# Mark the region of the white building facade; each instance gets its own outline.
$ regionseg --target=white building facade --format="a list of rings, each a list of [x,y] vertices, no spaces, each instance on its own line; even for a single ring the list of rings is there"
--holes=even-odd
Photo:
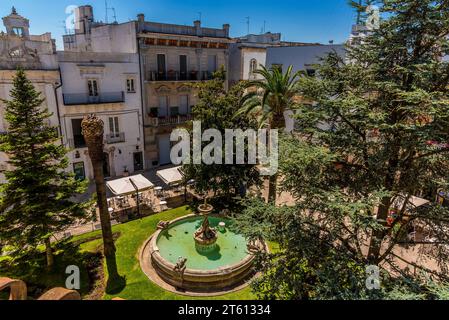
[[[104,123],[104,152],[105,156],[104,171],[105,177],[113,178],[123,176],[144,170],[144,148],[139,58],[136,48],[135,22],[131,22],[124,24],[111,24],[107,25],[94,23],[92,6],[84,6],[77,9],[75,18],[76,26],[75,34],[64,36],[64,52],[58,52],[58,57],[62,79],[62,89],[59,94],[62,102],[60,108],[61,127],[64,138],[64,143],[72,150],[69,154],[70,168],[79,179],[93,179],[93,170],[81,129],[81,122],[84,116],[95,113]]]

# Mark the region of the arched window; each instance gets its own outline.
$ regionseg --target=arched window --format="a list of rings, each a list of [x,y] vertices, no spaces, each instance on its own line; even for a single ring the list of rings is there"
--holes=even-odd
[[[255,76],[254,73],[257,69],[257,60],[255,59],[251,59],[250,62],[250,77],[254,77]]]

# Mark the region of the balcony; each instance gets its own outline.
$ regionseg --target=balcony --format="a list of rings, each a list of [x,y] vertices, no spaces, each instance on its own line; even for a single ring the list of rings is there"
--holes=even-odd
[[[149,118],[149,122],[148,124],[153,127],[164,126],[174,126],[182,124],[193,119],[191,115],[176,115],[178,116],[162,117],[151,117]]]
[[[178,81],[205,81],[213,79],[212,72],[204,71],[200,72],[196,71],[184,72],[174,71],[164,72],[150,71],[145,72],[145,81],[172,81],[170,82]]]
[[[67,105],[85,105],[94,104],[117,103],[121,103],[125,102],[125,96],[123,91],[119,92],[115,92],[101,93],[96,96],[91,96],[86,93],[79,93],[63,94],[64,104]]]
[[[123,132],[121,133],[112,133],[106,134],[106,143],[108,144],[112,144],[121,143],[126,141],[125,137],[125,133]]]

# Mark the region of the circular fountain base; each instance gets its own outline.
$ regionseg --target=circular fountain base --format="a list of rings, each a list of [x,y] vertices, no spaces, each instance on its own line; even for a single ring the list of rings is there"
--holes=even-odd
[[[243,237],[228,230],[213,241],[206,243],[194,243],[191,235],[195,229],[190,233],[185,229],[200,224],[201,218],[195,215],[191,215],[172,221],[166,229],[157,231],[151,238],[144,247],[143,252],[147,252],[147,256],[152,268],[159,278],[169,285],[181,290],[196,293],[207,293],[222,292],[241,286],[254,274],[253,267],[254,256],[246,250],[247,243]],[[181,257],[186,257],[187,261],[182,271],[178,269],[175,261]],[[211,217],[214,226],[224,219]],[[180,249],[176,241],[182,244]]]

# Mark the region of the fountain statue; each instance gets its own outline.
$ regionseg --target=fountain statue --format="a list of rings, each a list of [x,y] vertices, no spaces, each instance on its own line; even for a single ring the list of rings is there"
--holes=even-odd
[[[199,211],[204,217],[201,227],[194,233],[194,238],[197,251],[201,253],[207,253],[211,252],[215,250],[217,246],[216,244],[217,240],[217,230],[210,227],[209,218],[209,214],[213,211],[213,206],[207,203],[207,198],[205,198],[204,204],[200,205],[198,208]]]

